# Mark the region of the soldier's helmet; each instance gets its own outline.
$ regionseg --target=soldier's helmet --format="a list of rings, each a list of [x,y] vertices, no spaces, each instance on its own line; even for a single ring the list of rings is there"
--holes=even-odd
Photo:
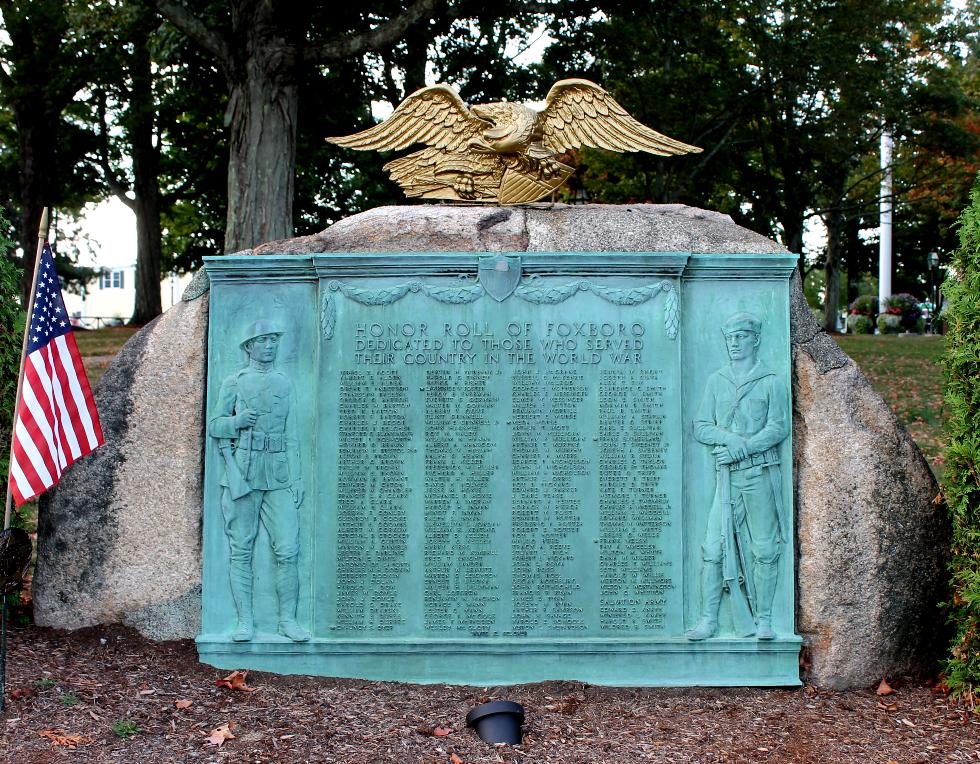
[[[759,335],[761,330],[761,322],[758,318],[751,314],[746,312],[740,312],[733,315],[726,320],[722,326],[722,332],[726,335],[739,331],[747,331]]]
[[[245,332],[240,343],[240,347],[244,350],[247,342],[257,337],[272,334],[281,336],[284,332],[271,321],[264,319],[259,319],[252,323]]]

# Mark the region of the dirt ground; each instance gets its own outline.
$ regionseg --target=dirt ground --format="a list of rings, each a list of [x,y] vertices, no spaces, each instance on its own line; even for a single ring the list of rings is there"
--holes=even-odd
[[[0,738],[0,761],[22,764],[37,762],[325,762],[376,763],[429,762],[443,764],[633,762],[883,762],[980,762],[980,715],[929,687],[890,679],[896,693],[878,697],[874,689],[837,693],[812,689],[623,689],[564,682],[485,688],[387,683],[249,673],[246,680],[254,692],[218,686],[214,682],[228,673],[199,663],[192,642],[152,643],[125,627],[100,627],[69,633],[23,625],[12,629],[9,643],[7,701]],[[481,701],[503,698],[518,701],[527,711],[522,746],[490,746],[464,724],[467,711]],[[223,740],[222,725],[235,737]]]

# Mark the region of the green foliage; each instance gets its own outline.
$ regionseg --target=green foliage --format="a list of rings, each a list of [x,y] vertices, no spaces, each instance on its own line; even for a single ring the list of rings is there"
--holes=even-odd
[[[17,196],[0,199],[8,210],[14,207],[18,241],[24,253],[26,275],[32,274],[38,227],[43,206],[75,212],[98,195],[98,182],[87,156],[96,152],[95,136],[87,126],[91,119],[91,108],[84,98],[75,98],[98,70],[104,48],[99,38],[88,35],[82,22],[90,4],[74,0],[19,0],[2,3],[4,35],[0,39],[0,59],[4,72],[0,84],[0,187]]]
[[[952,556],[950,565],[952,590],[951,618],[956,630],[951,656],[947,664],[947,683],[957,692],[970,692],[973,685],[980,685],[980,301],[977,297],[980,293],[980,176],[971,194],[972,202],[959,219],[960,248],[955,252],[943,291],[947,301],[944,313],[947,329],[944,363],[948,444],[945,455],[944,491],[953,526]]]
[[[803,250],[805,226],[818,216],[831,231],[825,251],[806,252],[811,265],[832,265],[819,291],[806,290],[812,307],[835,295],[844,270],[849,282],[841,305],[860,292],[861,275],[877,271],[877,241],[866,233],[877,228],[880,185],[879,140],[886,123],[896,136],[895,286],[924,294],[929,282],[926,253],[952,250],[950,224],[965,204],[973,173],[969,171],[980,147],[976,116],[980,91],[967,77],[980,51],[976,19],[955,20],[932,0],[873,0],[854,4],[745,1],[706,4],[685,0],[603,0],[602,13],[556,17],[550,34],[558,41],[544,54],[543,79],[582,75],[603,85],[640,121],[678,139],[705,147],[704,154],[663,159],[640,153],[581,152],[581,172],[574,178],[594,201],[613,202],[683,202],[727,213],[738,223],[770,237],[779,237],[794,253]]]
[[[48,678],[42,678],[36,682],[36,686],[41,689],[48,689],[52,687],[56,686],[57,682],[55,680]]]
[[[77,696],[74,692],[66,692],[61,695],[60,700],[63,706],[70,707],[76,705],[80,702]]]
[[[112,728],[115,735],[121,738],[128,738],[140,734],[142,730],[135,721],[127,719],[120,719],[113,722]]]
[[[25,314],[20,302],[20,270],[8,255],[14,244],[3,233],[7,228],[7,222],[0,209],[0,470],[5,477],[8,473],[11,429],[22,348]]]

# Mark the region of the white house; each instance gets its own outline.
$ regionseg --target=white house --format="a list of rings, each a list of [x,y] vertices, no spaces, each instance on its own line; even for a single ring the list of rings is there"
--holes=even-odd
[[[136,267],[135,259],[127,264],[96,265],[100,268],[100,274],[84,286],[80,294],[64,293],[65,303],[73,324],[92,328],[123,323],[133,315],[135,303],[135,275]],[[161,281],[161,301],[164,312],[181,299],[181,295],[191,278],[190,274],[181,276],[172,272]]]
[[[91,251],[81,257],[79,264],[99,270],[99,275],[83,287],[80,294],[64,292],[66,307],[73,323],[91,328],[123,323],[133,315],[135,303],[136,241],[135,215],[124,205],[114,198],[88,208],[75,235],[83,235],[89,242]],[[161,280],[161,301],[164,312],[178,300],[192,276],[171,274]]]

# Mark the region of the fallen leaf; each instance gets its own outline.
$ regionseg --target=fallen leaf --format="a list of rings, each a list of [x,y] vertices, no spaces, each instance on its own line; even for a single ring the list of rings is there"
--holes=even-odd
[[[174,701],[174,704],[177,709],[180,710],[186,709],[192,705],[192,700],[182,699]]]
[[[463,760],[455,753],[451,753],[450,758],[451,764],[464,764]]]
[[[236,726],[235,722],[231,721],[216,728],[209,733],[205,733],[207,736],[207,742],[211,745],[221,747],[225,741],[235,738],[235,735],[230,731]]]
[[[67,735],[59,730],[41,730],[38,735],[51,741],[53,745],[74,749],[77,745],[85,743],[90,743],[91,739],[81,735]]]
[[[886,696],[894,694],[894,690],[887,682],[885,678],[883,678],[880,683],[875,693],[879,696]]]
[[[897,711],[897,703],[884,703],[879,700],[878,707],[887,711]]]
[[[251,692],[257,689],[246,684],[247,670],[236,670],[227,676],[215,681],[216,686],[221,687],[226,687],[232,690],[237,690],[247,692]]]
[[[440,727],[438,726],[433,729],[432,735],[436,737],[444,737],[450,735],[454,731],[452,728],[444,727]]]
[[[32,689],[26,688],[15,688],[10,690],[10,695],[12,699],[16,699],[30,697],[33,693]]]

